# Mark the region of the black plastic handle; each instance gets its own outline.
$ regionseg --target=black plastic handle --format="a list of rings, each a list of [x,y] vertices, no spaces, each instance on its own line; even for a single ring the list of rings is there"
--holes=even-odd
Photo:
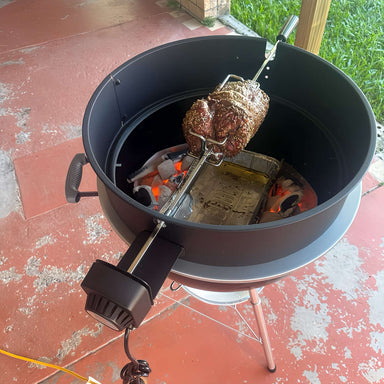
[[[66,179],[65,188],[65,192],[66,200],[70,203],[78,203],[81,197],[90,196],[98,196],[98,192],[80,192],[79,189],[82,177],[82,169],[89,161],[84,153],[79,153],[74,156],[69,167]]]
[[[278,41],[286,42],[288,38],[293,31],[297,25],[299,21],[299,18],[295,15],[291,15],[285,23],[279,33],[276,39]]]

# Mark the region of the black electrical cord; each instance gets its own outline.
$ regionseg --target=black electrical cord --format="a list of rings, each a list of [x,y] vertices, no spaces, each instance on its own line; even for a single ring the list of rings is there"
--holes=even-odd
[[[148,362],[144,360],[136,360],[132,355],[129,350],[129,335],[133,328],[128,327],[125,331],[124,338],[124,349],[127,356],[131,363],[126,364],[122,369],[120,375],[121,379],[123,380],[123,384],[142,384],[146,383],[142,380],[142,377],[147,377],[151,371]]]

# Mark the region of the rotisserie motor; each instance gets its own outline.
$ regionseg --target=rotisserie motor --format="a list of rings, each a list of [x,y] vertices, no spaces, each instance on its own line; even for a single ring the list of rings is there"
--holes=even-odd
[[[222,152],[224,156],[233,157],[243,150],[263,122],[268,111],[269,103],[269,98],[267,94],[261,90],[259,85],[256,81],[250,80],[226,83],[222,88],[218,87],[204,99],[198,99],[187,112],[183,121],[183,132],[191,152],[195,155],[199,156],[201,151],[201,140],[197,137],[190,134],[191,131],[208,139],[212,139],[221,142],[227,137],[225,144],[213,149],[216,152]]]

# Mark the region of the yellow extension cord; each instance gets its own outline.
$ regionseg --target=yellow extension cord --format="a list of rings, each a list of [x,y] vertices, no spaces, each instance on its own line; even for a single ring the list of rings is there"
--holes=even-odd
[[[30,362],[41,365],[58,370],[59,370],[72,375],[81,380],[89,384],[102,384],[90,377],[87,380],[87,378],[76,373],[72,371],[62,367],[48,363],[47,363],[29,358],[14,354],[1,349],[0,348],[0,353],[16,359],[24,360],[25,361]]]

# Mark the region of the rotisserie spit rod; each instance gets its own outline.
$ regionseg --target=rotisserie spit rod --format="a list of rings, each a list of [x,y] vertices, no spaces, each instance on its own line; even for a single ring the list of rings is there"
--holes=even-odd
[[[286,23],[285,23],[277,36],[275,45],[273,47],[268,54],[265,60],[255,75],[252,80],[257,82],[257,80],[264,69],[268,63],[274,57],[277,47],[280,42],[286,42],[288,38],[293,31],[296,27],[299,21],[298,17],[294,15],[292,15],[287,19]]]
[[[197,100],[186,114],[183,123],[183,130],[192,156],[196,157],[180,185],[159,212],[167,216],[172,216],[190,186],[195,179],[204,163],[208,161],[215,165],[220,165],[225,156],[233,157],[239,153],[248,143],[264,120],[269,106],[269,97],[261,90],[258,82],[256,81],[267,64],[273,57],[279,42],[285,42],[298,23],[298,16],[291,16],[283,26],[277,37],[277,41],[252,80],[245,80],[241,77],[234,75],[230,75],[206,98],[214,100],[214,104],[211,109],[206,100]],[[167,224],[162,220],[158,220],[155,227],[129,267],[128,272],[132,274],[160,231]],[[227,83],[231,76],[241,81]],[[217,121],[212,120],[213,111]]]
[[[287,20],[280,31],[276,38],[276,43],[269,52],[266,58],[254,76],[252,80],[256,82],[260,75],[268,63],[268,62],[272,60],[275,54],[277,47],[280,42],[286,42],[288,38],[293,31],[296,27],[300,19],[295,15],[291,15]],[[231,77],[238,80],[244,81],[243,77],[232,74],[228,74],[222,83],[218,86],[218,90],[221,90]]]
[[[217,163],[209,162],[216,166],[220,165],[223,159],[223,154],[219,152],[215,152],[212,145],[219,146],[224,145],[227,139],[224,139],[221,143],[210,139],[206,139],[200,135],[200,139],[202,142],[202,146],[203,152],[200,157],[196,157],[188,169],[187,173],[175,191],[159,211],[166,216],[172,216],[176,211],[180,202],[200,171],[202,166],[209,158],[213,157],[217,159]],[[157,224],[126,272],[133,273],[136,267],[146,252],[149,248],[159,232],[165,226],[165,222],[162,220],[158,220]],[[211,144],[208,147],[207,143]]]

